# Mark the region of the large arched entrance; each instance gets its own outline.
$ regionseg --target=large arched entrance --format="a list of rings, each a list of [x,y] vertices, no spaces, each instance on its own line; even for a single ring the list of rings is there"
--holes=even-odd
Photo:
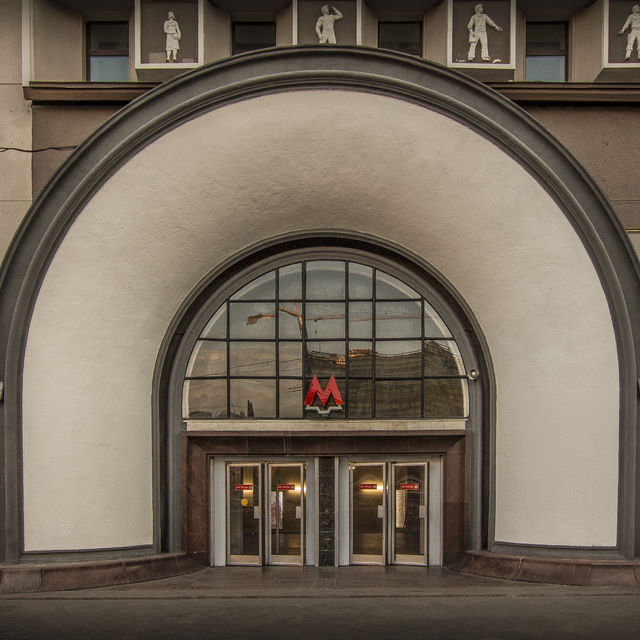
[[[367,48],[293,47],[228,59],[171,81],[121,111],[78,150],[31,209],[4,265],[0,305],[5,376],[4,433],[4,558],[6,562],[106,558],[189,551],[206,563],[211,560],[208,456],[245,455],[249,464],[256,456],[293,455],[301,439],[291,434],[197,433],[179,412],[185,371],[171,373],[175,361],[185,365],[211,313],[254,278],[287,265],[326,260],[367,265],[405,282],[430,304],[435,291],[445,302],[433,305],[448,326],[447,306],[461,327],[454,339],[463,351],[464,336],[474,346],[483,393],[482,437],[463,450],[446,449],[458,461],[465,487],[450,484],[452,512],[470,507],[469,526],[451,539],[450,552],[477,550],[546,556],[571,554],[586,558],[633,558],[638,552],[637,392],[640,303],[638,265],[607,203],[587,175],[545,131],[513,105],[481,85],[437,65]],[[357,449],[364,457],[388,454],[383,464],[418,461],[397,456],[415,451],[428,455],[434,434],[393,436],[388,452],[366,449],[378,437],[370,427],[365,435],[324,434],[315,442],[310,433],[302,455],[328,459]],[[421,388],[420,420],[425,420],[422,376],[411,381]],[[228,383],[226,413],[231,418],[233,385]],[[349,458],[347,465],[379,461]],[[371,425],[388,418],[371,413]]]

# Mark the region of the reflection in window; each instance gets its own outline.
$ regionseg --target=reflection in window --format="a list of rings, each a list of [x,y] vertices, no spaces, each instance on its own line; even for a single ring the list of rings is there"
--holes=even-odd
[[[337,260],[309,260],[272,269],[242,287],[217,309],[204,328],[189,358],[183,390],[183,418],[190,420],[234,419],[301,419],[318,415],[305,410],[303,403],[314,375],[324,389],[333,375],[345,405],[329,414],[328,419],[409,418],[462,418],[468,415],[468,392],[465,368],[460,351],[443,319],[415,289],[394,276],[367,265]]]

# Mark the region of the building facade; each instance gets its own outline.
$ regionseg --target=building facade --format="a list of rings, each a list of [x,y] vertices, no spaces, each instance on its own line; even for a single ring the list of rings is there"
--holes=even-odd
[[[640,562],[640,452],[638,416],[640,381],[640,199],[637,176],[640,154],[631,140],[640,112],[640,9],[616,0],[551,2],[438,0],[323,3],[298,1],[10,0],[2,3],[2,209],[1,352],[3,365],[0,590],[42,590],[126,582],[207,566],[399,564],[453,567],[486,575],[581,584],[636,583]]]

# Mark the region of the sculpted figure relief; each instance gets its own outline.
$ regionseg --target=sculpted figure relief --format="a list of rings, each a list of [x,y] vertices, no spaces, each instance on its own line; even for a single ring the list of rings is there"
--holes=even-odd
[[[630,30],[627,36],[627,43],[625,56],[625,60],[630,60],[635,42],[638,58],[640,61],[640,5],[635,4],[631,9],[632,13],[628,17],[625,23],[619,32],[619,35],[623,35],[626,29],[630,27]]]
[[[168,13],[167,19],[164,23],[164,32],[166,35],[166,62],[177,62],[177,53],[179,49],[179,42],[181,38],[181,33],[178,22],[175,19],[175,15],[171,10]]]
[[[481,57],[483,61],[490,61],[488,46],[487,31],[487,25],[491,26],[499,32],[503,30],[487,15],[484,12],[483,5],[479,3],[475,5],[475,12],[469,21],[467,28],[469,33],[469,41],[470,45],[468,53],[468,61],[474,61],[476,56],[476,48],[479,41],[481,48]]]
[[[336,40],[334,28],[334,22],[343,18],[343,14],[339,10],[334,7],[330,7],[333,13],[330,12],[329,6],[325,4],[321,8],[321,16],[318,18],[315,29],[319,39],[319,43],[323,43],[336,44]]]

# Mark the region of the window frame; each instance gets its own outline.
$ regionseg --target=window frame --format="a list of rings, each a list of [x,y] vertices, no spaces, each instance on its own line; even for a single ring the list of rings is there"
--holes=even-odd
[[[88,82],[126,82],[130,81],[131,77],[130,69],[131,61],[130,53],[131,49],[130,26],[129,21],[123,20],[93,20],[86,22],[85,26],[86,48],[86,77]],[[91,49],[91,28],[96,25],[126,25],[128,49],[121,49]],[[104,81],[91,79],[91,59],[94,57],[126,57],[128,60],[128,76],[126,80]]]
[[[525,27],[524,64],[525,62],[524,77],[526,82],[567,82],[569,74],[569,44],[568,40],[569,36],[569,26],[567,22],[561,21],[527,21]],[[562,25],[564,29],[564,50],[560,49],[552,50],[554,49],[544,50],[544,53],[530,53],[528,49],[529,45],[528,30],[529,25],[534,25],[536,26],[545,25],[549,26],[554,25]],[[527,63],[529,58],[550,58],[553,57],[564,57],[564,78],[561,80],[529,80],[527,77]]]

